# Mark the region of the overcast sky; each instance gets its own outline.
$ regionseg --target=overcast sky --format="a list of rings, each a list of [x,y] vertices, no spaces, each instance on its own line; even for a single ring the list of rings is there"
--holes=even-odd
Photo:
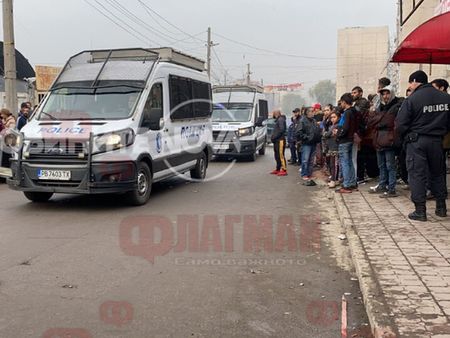
[[[263,79],[266,84],[302,82],[309,86],[321,79],[336,79],[336,62],[337,30],[344,27],[389,25],[392,36],[395,32],[396,0],[244,0],[193,0],[187,1],[171,0],[14,0],[16,48],[33,64],[62,65],[69,56],[85,49],[158,46],[172,46],[176,40],[185,40],[174,44],[177,48],[205,59],[206,50],[205,43],[207,26],[212,28],[214,42],[218,43],[213,60],[214,77],[223,79],[226,68],[231,79],[242,78],[248,62],[252,65],[253,79]],[[291,54],[297,57],[290,57],[282,54]],[[157,16],[156,12],[168,22]],[[243,46],[250,45],[259,49]],[[240,44],[228,40],[234,40]]]

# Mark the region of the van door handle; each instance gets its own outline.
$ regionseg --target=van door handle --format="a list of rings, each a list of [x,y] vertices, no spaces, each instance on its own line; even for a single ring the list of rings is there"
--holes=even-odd
[[[162,131],[167,132],[169,132],[169,130],[170,129],[166,128]]]

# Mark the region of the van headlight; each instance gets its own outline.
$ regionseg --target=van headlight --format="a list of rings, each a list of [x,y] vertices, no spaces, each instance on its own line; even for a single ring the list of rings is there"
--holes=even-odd
[[[3,136],[3,143],[5,146],[10,148],[13,152],[18,153],[20,150],[22,146],[23,139],[21,134],[16,131],[12,129],[8,129],[4,135]]]
[[[93,142],[93,153],[100,153],[105,152],[112,151],[124,148],[133,144],[135,139],[135,135],[133,129],[128,129],[124,130],[100,135],[94,137]]]
[[[254,129],[253,127],[250,127],[246,128],[241,128],[236,131],[238,137],[242,137],[252,135],[254,133]]]

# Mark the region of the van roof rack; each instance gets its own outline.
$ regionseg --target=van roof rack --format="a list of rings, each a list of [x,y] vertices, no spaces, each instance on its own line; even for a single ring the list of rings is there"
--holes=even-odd
[[[164,62],[169,62],[188,67],[200,71],[205,71],[205,61],[169,47],[161,47],[159,48],[140,48],[118,49],[92,50],[84,51],[73,56],[68,60],[70,61],[84,54],[90,54],[91,58],[85,59],[86,63],[92,63],[110,61],[117,61],[121,60],[126,61],[148,61],[158,59]]]
[[[148,49],[153,52],[158,53],[160,60],[164,62],[169,62],[184,66],[200,71],[205,71],[205,61],[195,57],[169,47],[163,47],[159,48],[154,48]]]
[[[247,92],[264,93],[264,89],[262,86],[256,85],[219,85],[213,87],[213,91],[214,93],[218,93],[231,92],[229,91],[236,92]]]
[[[205,61],[168,47],[162,47],[160,48],[137,48],[119,49],[87,50],[79,53],[71,57],[67,62],[52,86],[53,89],[59,82],[69,82],[79,80],[81,75],[79,71],[75,71],[72,67],[80,67],[89,72],[88,79],[93,81],[92,87],[95,87],[98,81],[105,72],[109,75],[112,73],[110,67],[114,65],[109,62],[126,61],[133,61],[138,63],[130,68],[122,65],[122,70],[117,68],[120,63],[115,63],[117,66],[114,66],[122,77],[132,76],[134,81],[135,80],[145,83],[153,68],[156,61],[167,62],[187,67],[202,72],[205,70]]]

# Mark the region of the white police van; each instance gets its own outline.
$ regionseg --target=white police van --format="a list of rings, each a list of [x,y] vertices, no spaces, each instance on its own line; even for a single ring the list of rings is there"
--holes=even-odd
[[[267,128],[264,122],[268,117],[268,102],[263,92],[263,88],[259,86],[247,86],[235,85],[233,86],[217,86],[213,88],[213,100],[214,106],[212,118],[213,124],[213,152],[216,157],[244,157],[254,161],[256,158],[257,151],[260,155],[265,155],[265,150],[267,138]]]
[[[11,163],[12,176],[8,181],[10,188],[22,191],[30,201],[45,202],[55,193],[75,193],[86,194],[109,193],[125,193],[128,201],[135,205],[145,204],[149,199],[152,183],[189,172],[194,180],[203,180],[212,154],[211,101],[211,85],[204,71],[204,62],[200,60],[169,48],[150,49],[125,49],[84,51],[70,58],[50,90],[28,123],[16,137],[13,147],[16,153]]]

